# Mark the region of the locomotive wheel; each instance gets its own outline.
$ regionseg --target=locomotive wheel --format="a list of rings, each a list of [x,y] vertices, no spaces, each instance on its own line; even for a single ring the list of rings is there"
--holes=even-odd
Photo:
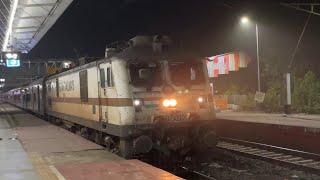
[[[99,144],[99,145],[103,144],[102,141],[102,134],[100,132],[96,131],[94,133],[94,139],[93,139],[95,143]]]
[[[89,137],[88,131],[87,128],[83,127],[80,129],[80,135],[85,138],[88,139]]]
[[[133,156],[133,141],[130,139],[120,139],[119,145],[120,155],[125,158],[128,159],[132,158]]]
[[[216,145],[218,141],[218,139],[213,127],[208,124],[204,124],[200,125],[196,128],[195,129],[194,135],[195,139],[194,140],[193,149],[197,152],[201,152],[206,151],[206,150],[215,148]]]
[[[111,150],[114,148],[115,144],[114,139],[113,141],[112,137],[108,136],[106,136],[103,138],[104,144],[106,147],[106,149]]]

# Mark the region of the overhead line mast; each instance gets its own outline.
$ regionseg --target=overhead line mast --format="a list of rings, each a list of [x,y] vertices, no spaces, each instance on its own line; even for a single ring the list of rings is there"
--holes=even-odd
[[[295,9],[299,11],[306,12],[311,14],[320,16],[320,3],[281,3],[281,5],[287,7]]]

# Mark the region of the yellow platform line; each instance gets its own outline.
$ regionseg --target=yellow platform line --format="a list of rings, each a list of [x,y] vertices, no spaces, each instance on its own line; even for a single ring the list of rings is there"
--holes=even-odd
[[[33,165],[33,166],[40,178],[40,179],[45,180],[65,180],[65,179],[53,165],[49,165],[42,157],[40,154],[36,153],[28,153],[29,158],[31,161]]]

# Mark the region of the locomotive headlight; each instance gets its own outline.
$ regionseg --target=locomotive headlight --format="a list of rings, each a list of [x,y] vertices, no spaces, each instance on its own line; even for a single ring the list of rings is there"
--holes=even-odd
[[[170,100],[166,99],[165,99],[162,104],[164,107],[169,107],[170,105]]]
[[[200,98],[199,96],[197,100],[199,103],[203,103],[204,102],[204,98],[200,96]]]
[[[135,99],[133,102],[134,106],[138,106],[142,105],[142,101],[138,99]]]
[[[176,99],[165,99],[164,101],[163,99],[162,105],[165,107],[174,107],[178,104],[177,103]]]
[[[177,103],[176,99],[171,99],[170,102],[171,107],[175,107],[177,104]]]

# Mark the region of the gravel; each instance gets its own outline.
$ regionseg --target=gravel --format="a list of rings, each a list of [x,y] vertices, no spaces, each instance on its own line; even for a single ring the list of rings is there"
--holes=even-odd
[[[288,167],[282,166],[262,160],[241,156],[237,154],[226,151],[219,150],[211,157],[206,156],[204,159],[206,159],[205,162],[197,162],[202,165],[194,165],[193,169],[219,180],[320,180],[320,175],[314,174],[310,172],[305,171]]]

